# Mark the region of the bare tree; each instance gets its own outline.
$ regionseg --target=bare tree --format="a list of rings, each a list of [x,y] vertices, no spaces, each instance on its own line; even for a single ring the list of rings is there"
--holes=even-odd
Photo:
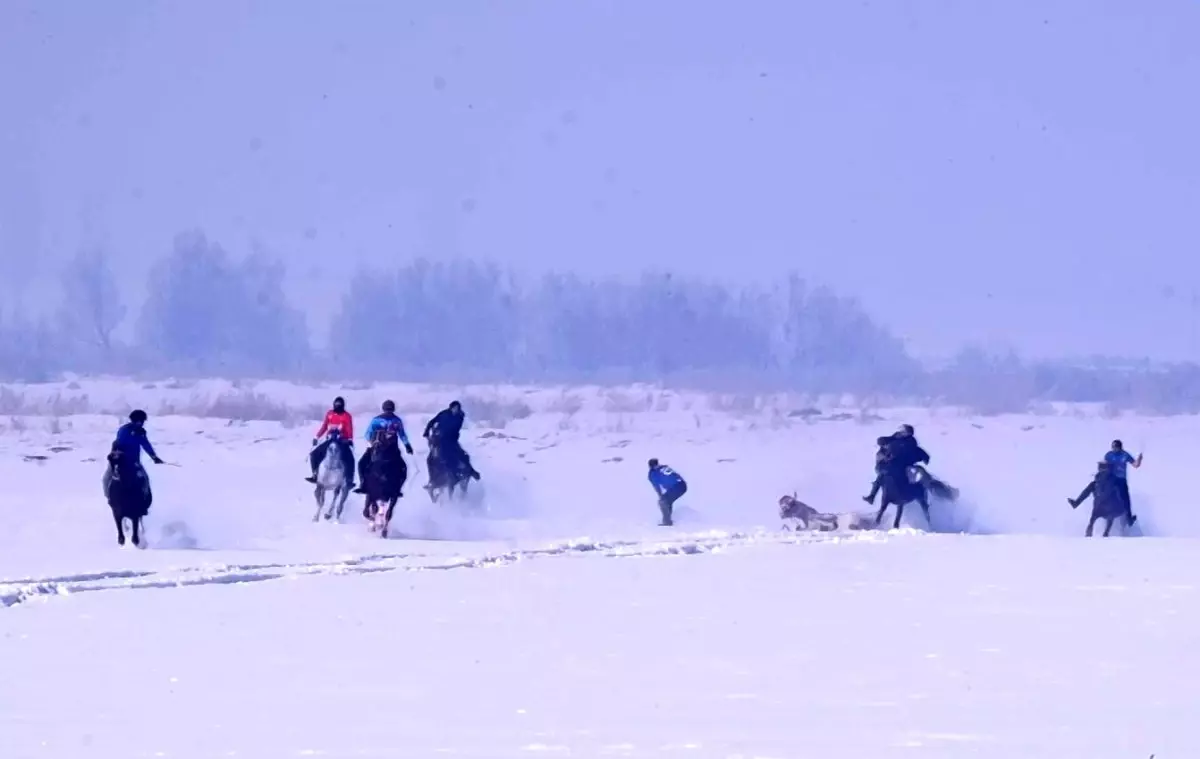
[[[64,298],[58,313],[58,325],[66,341],[97,350],[106,358],[113,352],[113,334],[125,319],[126,309],[121,300],[115,276],[109,264],[109,257],[102,247],[80,249],[63,272],[60,280]]]

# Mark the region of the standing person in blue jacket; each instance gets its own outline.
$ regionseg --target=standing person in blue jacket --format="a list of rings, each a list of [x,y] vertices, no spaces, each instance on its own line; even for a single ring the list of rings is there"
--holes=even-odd
[[[1127,525],[1132,526],[1136,521],[1136,516],[1132,514],[1131,500],[1127,477],[1127,466],[1131,464],[1136,468],[1140,468],[1142,461],[1141,453],[1135,458],[1123,448],[1122,440],[1114,440],[1111,445],[1111,450],[1105,454],[1104,460],[1108,465],[1109,471],[1115,479],[1117,488],[1125,507],[1125,516]]]
[[[651,458],[648,463],[649,469],[648,478],[659,497],[659,505],[662,516],[661,526],[671,526],[673,522],[672,517],[674,504],[687,492],[687,484],[683,477],[669,466],[661,464],[657,458]]]
[[[367,477],[367,472],[372,448],[384,432],[393,433],[387,436],[404,444],[405,451],[410,455],[414,454],[402,420],[395,412],[395,403],[391,400],[385,400],[382,405],[382,413],[374,417],[368,424],[364,437],[368,441],[368,445],[357,464],[360,485],[355,489],[355,493],[366,493]],[[402,458],[400,458],[401,466],[405,466]]]
[[[133,462],[138,472],[138,476],[142,479],[146,490],[150,489],[148,476],[141,463],[140,454],[144,450],[155,464],[163,464],[163,459],[159,458],[149,440],[144,427],[148,417],[145,411],[138,409],[131,412],[128,422],[119,428],[112,447],[114,452],[121,456],[124,460]],[[112,467],[108,467],[103,479],[103,488],[107,498],[112,475]]]

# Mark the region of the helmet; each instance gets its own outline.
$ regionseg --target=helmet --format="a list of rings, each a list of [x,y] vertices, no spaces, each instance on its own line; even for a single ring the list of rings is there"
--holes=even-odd
[[[900,426],[898,431],[903,434],[907,436],[913,436],[915,433],[913,426],[908,424],[904,424]]]
[[[659,465],[659,460],[656,458],[651,458],[648,462],[649,468],[657,468]]]
[[[395,413],[395,402],[389,399],[384,401],[382,405],[382,411],[385,413]]]
[[[148,417],[145,411],[140,409],[136,409],[130,413],[129,418],[131,422],[138,424],[142,424],[146,422]]]
[[[448,408],[452,411],[461,411],[461,404],[458,400],[454,400],[449,404]]]
[[[334,399],[332,404],[334,409],[344,409],[345,405],[345,401],[343,397],[339,396]]]
[[[1120,439],[1112,440],[1112,448],[1115,450],[1120,450],[1123,448],[1123,444]]]

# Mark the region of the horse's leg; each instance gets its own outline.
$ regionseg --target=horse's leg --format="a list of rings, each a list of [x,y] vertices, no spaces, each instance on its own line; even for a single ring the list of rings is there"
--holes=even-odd
[[[321,512],[324,505],[324,499],[325,493],[323,487],[318,483],[314,489],[314,499],[317,505],[316,511],[312,519],[313,523],[319,521]]]
[[[324,505],[329,493],[332,493],[328,508],[324,515],[324,520],[329,520],[333,517],[335,506],[338,506],[339,494],[345,490],[346,486],[346,481],[344,477],[341,483],[330,490],[322,489],[321,503]]]
[[[883,495],[880,496],[880,509],[875,515],[875,526],[877,527],[883,524],[883,515],[888,513],[888,507],[893,506],[892,493],[889,489],[883,488]]]
[[[902,502],[897,504],[895,518],[893,524],[893,529],[899,529],[901,525],[901,522],[904,510],[906,504]]]
[[[1109,537],[1110,533],[1115,521],[1115,517],[1105,517],[1105,528],[1103,532],[1102,537]]]
[[[117,529],[117,540],[118,544],[123,546],[126,542],[123,525],[123,517],[119,508],[115,507],[111,507],[111,509]]]
[[[390,524],[398,498],[399,496],[388,498],[388,503],[384,517],[384,523],[381,531],[381,535],[383,538],[387,538]]]
[[[880,507],[875,518],[875,524],[878,528],[881,524],[888,507],[892,504],[889,492],[885,489],[881,498]]]
[[[336,503],[336,518],[340,523],[342,516],[343,508],[349,494],[350,488],[348,484],[344,483],[335,494],[334,496]]]
[[[131,538],[133,546],[141,547],[142,544],[141,539],[141,524],[142,518],[139,516],[131,519],[132,525],[132,533]]]
[[[1089,521],[1085,531],[1085,537],[1092,537],[1094,532],[1094,527],[1095,523],[1099,518],[1099,516],[1094,510],[1089,519]]]
[[[917,497],[926,519],[931,528],[932,526],[930,511],[930,505],[928,501],[928,492],[923,484],[919,487]]]

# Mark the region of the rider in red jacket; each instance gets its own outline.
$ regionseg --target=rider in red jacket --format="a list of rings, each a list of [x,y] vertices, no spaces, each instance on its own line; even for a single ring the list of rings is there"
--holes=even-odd
[[[318,468],[331,441],[327,436],[336,430],[342,444],[342,457],[349,487],[354,487],[355,467],[353,449],[353,420],[351,414],[345,410],[345,400],[340,396],[334,399],[332,410],[328,411],[312,442],[313,449],[309,456],[313,475],[306,480],[315,484]]]

